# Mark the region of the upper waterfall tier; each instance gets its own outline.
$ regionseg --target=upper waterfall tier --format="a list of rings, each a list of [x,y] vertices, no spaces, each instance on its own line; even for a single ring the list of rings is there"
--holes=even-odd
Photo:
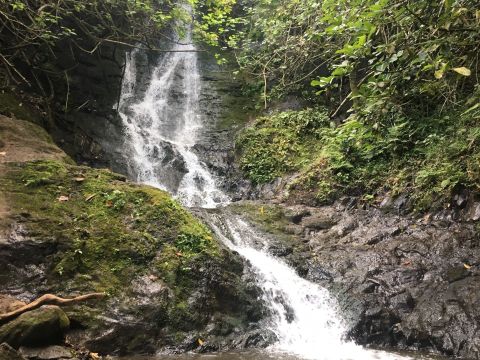
[[[138,86],[135,61],[138,51],[127,54],[127,58],[119,106],[119,112],[125,128],[125,143],[123,151],[127,153],[129,174],[137,181],[161,188],[175,195],[185,206],[210,208],[228,202],[228,197],[216,186],[214,176],[207,170],[205,165],[194,151],[194,147],[197,143],[199,133],[202,129],[202,118],[198,107],[201,88],[201,81],[197,63],[197,55],[195,46],[191,44],[176,43],[158,62],[151,75],[150,81],[145,91],[140,90]],[[184,41],[189,42],[189,35]]]

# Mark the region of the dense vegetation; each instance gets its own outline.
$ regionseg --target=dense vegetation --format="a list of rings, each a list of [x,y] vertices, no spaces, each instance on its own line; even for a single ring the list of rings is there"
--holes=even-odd
[[[377,191],[410,191],[418,208],[428,207],[436,200],[443,201],[455,192],[465,188],[476,190],[480,185],[478,174],[480,154],[479,145],[480,89],[479,84],[480,2],[459,0],[431,1],[385,0],[349,0],[265,1],[244,8],[244,30],[226,38],[225,43],[234,48],[239,67],[238,75],[257,93],[262,107],[275,109],[275,104],[292,95],[314,110],[282,113],[259,119],[240,136],[241,166],[255,183],[264,183],[284,174],[301,171],[291,185],[291,190],[314,191],[318,201],[330,200],[343,193],[358,193],[372,199]]]

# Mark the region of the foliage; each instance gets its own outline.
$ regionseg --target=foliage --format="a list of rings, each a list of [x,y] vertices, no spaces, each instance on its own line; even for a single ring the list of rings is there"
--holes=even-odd
[[[248,175],[251,180],[258,184],[271,181],[285,173],[291,172],[300,169],[303,163],[309,160],[312,153],[313,142],[318,138],[314,130],[322,125],[329,124],[325,109],[308,109],[300,112],[286,112],[267,117],[259,118],[252,127],[246,128],[237,140],[237,147],[242,153],[240,165],[242,170]]]
[[[298,172],[288,186],[291,198],[300,201],[304,200],[316,203],[328,202],[342,195],[368,195],[369,199],[388,191],[394,194],[408,193],[417,209],[424,210],[434,206],[447,205],[454,192],[465,188],[480,190],[480,178],[478,171],[480,155],[480,129],[478,122],[480,111],[479,107],[467,112],[452,111],[447,114],[438,113],[415,123],[409,122],[400,114],[390,127],[378,127],[373,124],[364,123],[354,118],[337,127],[331,127],[324,112],[309,130],[300,136],[292,136],[297,132],[298,122],[281,122],[282,119],[299,119],[304,112],[287,112],[259,119],[240,135],[241,150],[240,163],[247,176],[255,183],[267,182],[293,171]],[[277,145],[285,141],[284,151]],[[309,114],[317,114],[312,109]]]
[[[263,88],[257,95],[266,104],[293,94],[315,107],[325,106],[332,123],[327,120],[309,133],[296,138],[293,125],[288,123],[277,129],[270,124],[278,114],[268,120],[260,119],[240,136],[241,150],[241,167],[254,183],[263,183],[288,173],[299,172],[290,187],[291,196],[315,193],[318,201],[328,201],[343,194],[373,196],[383,191],[409,192],[418,208],[425,208],[438,202],[446,203],[449,196],[463,188],[478,190],[479,182],[474,169],[478,168],[477,126],[480,97],[479,72],[480,2],[476,0],[415,1],[411,0],[334,0],[278,1],[261,0],[245,4],[241,19],[246,26],[228,42],[237,59],[239,77]],[[305,157],[305,147],[310,149]]]
[[[169,51],[169,45],[175,43],[185,32],[185,28],[191,25],[193,13],[198,35],[208,42],[216,41],[225,29],[220,24],[224,21],[237,22],[227,16],[232,10],[235,0],[187,0],[183,2],[168,0],[117,0],[97,0],[93,1],[71,0],[50,1],[42,0],[0,0],[0,88],[12,84],[17,85],[21,84],[40,89],[45,97],[54,97],[48,77],[57,76],[68,77],[68,73],[75,67],[77,63],[56,67],[59,50],[69,49],[73,58],[80,58],[79,54],[89,56],[100,52],[103,46],[119,47],[123,49],[138,48],[154,51]]]
[[[0,62],[8,74],[10,81],[31,83],[29,77],[18,64],[23,63],[36,70],[48,71],[48,66],[55,58],[56,46],[69,47],[91,54],[96,52],[104,43],[129,45],[142,44],[151,48],[152,41],[169,22],[176,10],[167,0],[159,6],[153,0],[137,1],[129,0],[117,1],[98,0],[94,1],[64,0],[55,2],[39,0],[19,0],[11,1],[1,0],[0,5],[0,45]]]
[[[415,1],[411,0],[334,0],[278,1],[260,0],[245,8],[246,15],[241,19],[248,23],[243,32],[232,37],[229,43],[235,51],[241,71],[248,73],[264,85],[263,95],[267,101],[267,92],[277,96],[292,92],[309,91],[309,83],[317,88],[316,92],[335,114],[348,109],[350,101],[367,106],[352,108],[359,116],[376,118],[378,112],[388,112],[394,106],[406,111],[411,107],[427,116],[435,113],[437,104],[446,108],[464,103],[464,94],[471,94],[473,87],[478,81],[478,44],[480,40],[479,21],[480,17],[478,0]]]

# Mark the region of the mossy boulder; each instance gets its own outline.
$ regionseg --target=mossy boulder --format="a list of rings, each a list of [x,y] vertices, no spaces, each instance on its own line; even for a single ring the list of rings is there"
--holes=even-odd
[[[24,313],[15,319],[5,324],[0,327],[0,343],[5,342],[15,348],[17,348],[23,345],[36,346],[54,344],[62,341],[65,331],[69,328],[70,322],[63,310],[56,306],[42,306],[41,308]]]
[[[43,293],[53,293],[66,297],[89,292],[106,292],[107,300],[64,308],[74,328],[68,335],[69,342],[85,346],[94,352],[124,354],[129,353],[152,353],[163,347],[183,347],[187,338],[193,337],[213,341],[226,321],[236,325],[227,327],[232,339],[241,335],[251,322],[257,321],[262,315],[262,308],[255,292],[242,281],[243,263],[239,257],[221,246],[209,229],[165,192],[151,187],[127,182],[124,176],[105,170],[73,165],[59,158],[41,158],[45,160],[7,162],[0,166],[0,213],[3,205],[5,215],[0,225],[0,289],[15,292],[22,299],[31,299]]]

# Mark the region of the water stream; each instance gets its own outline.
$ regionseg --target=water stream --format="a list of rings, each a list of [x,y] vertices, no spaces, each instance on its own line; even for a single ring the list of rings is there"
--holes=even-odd
[[[219,208],[228,203],[228,198],[216,185],[216,179],[208,170],[194,149],[205,120],[200,116],[198,101],[202,85],[195,52],[173,52],[166,55],[156,64],[147,87],[143,91],[138,90],[135,59],[136,51],[128,54],[119,109],[126,131],[124,150],[128,157],[130,176],[136,180],[168,191],[187,207]],[[241,218],[223,215],[220,208],[210,219],[210,225],[225,245],[234,250],[250,262],[259,286],[263,291],[263,299],[273,314],[267,326],[278,337],[278,342],[265,352],[255,352],[208,355],[188,355],[176,356],[171,359],[305,359],[326,360],[369,359],[407,359],[408,357],[382,352],[367,350],[344,339],[345,327],[334,300],[325,289],[298,276],[295,271],[280,260],[268,254],[266,240]],[[195,50],[194,45],[175,44],[172,50]]]

